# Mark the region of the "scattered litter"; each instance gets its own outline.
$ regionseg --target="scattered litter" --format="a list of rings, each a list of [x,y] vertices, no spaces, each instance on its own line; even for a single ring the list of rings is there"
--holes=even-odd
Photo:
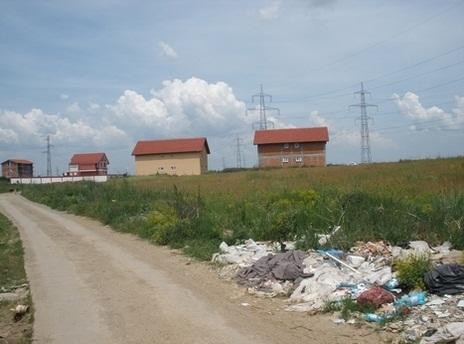
[[[409,295],[404,295],[399,299],[395,301],[395,305],[402,306],[406,306],[410,307],[414,306],[423,305],[425,304],[427,299],[426,294],[425,292],[413,291],[408,294]]]
[[[237,277],[243,282],[249,285],[255,286],[269,280],[294,280],[311,277],[313,274],[304,272],[303,261],[307,254],[302,251],[295,250],[282,253],[278,253],[274,255],[270,254],[261,258],[251,266],[244,268],[238,272]]]
[[[26,313],[30,307],[27,305],[20,304],[15,307],[15,308],[9,310],[13,312],[14,312],[14,319],[15,321],[19,321]]]
[[[428,288],[431,293],[435,293],[440,295],[449,294],[455,294],[464,293],[464,266],[456,264],[444,264],[439,266],[438,266],[433,270],[425,274],[424,279],[426,284]]]
[[[354,272],[356,273],[360,273],[357,270],[345,263],[338,258],[333,255],[328,251],[323,252],[323,254],[324,254],[330,258],[334,260],[338,263],[348,268]]]
[[[410,242],[409,243],[409,247],[414,250],[416,254],[429,254],[432,252],[427,242],[423,241],[412,241]]]
[[[251,239],[245,241],[245,244],[241,245],[230,246],[223,242],[219,245],[220,253],[213,255],[212,261],[221,264],[238,264],[241,266],[248,266],[259,260],[261,258],[273,252],[272,248],[265,244],[259,244]]]
[[[27,285],[25,286],[20,286],[8,289],[8,291],[4,291],[0,292],[0,302],[17,302],[27,297],[29,291],[28,290]]]
[[[240,304],[242,305],[240,306],[248,307],[246,306],[250,306],[250,304],[245,302]]]
[[[385,318],[375,313],[368,313],[364,315],[363,318],[364,319],[367,321],[371,322],[375,322],[380,323],[385,321]]]
[[[374,287],[367,290],[360,294],[357,298],[357,303],[363,305],[370,305],[376,307],[374,308],[379,308],[381,305],[391,303],[394,301],[394,297],[392,293],[380,287]]]
[[[353,268],[357,268],[361,266],[361,264],[365,262],[365,258],[361,256],[352,255],[348,255],[346,261],[347,259],[348,264],[352,266]]]
[[[453,322],[439,328],[435,333],[427,337],[423,337],[420,343],[423,344],[427,344],[446,343],[455,342],[456,344],[464,342],[464,322]]]
[[[332,231],[330,234],[318,234],[318,239],[319,237],[318,244],[322,246],[328,243],[332,236],[341,229],[341,226],[336,226]]]
[[[234,279],[248,286],[247,292],[258,297],[289,297],[287,310],[312,314],[320,311],[330,303],[343,305],[342,300],[350,299],[359,304],[371,303],[376,309],[376,313],[354,314],[350,319],[342,318],[336,312],[332,321],[336,324],[352,324],[364,321],[382,324],[385,330],[401,334],[401,342],[418,342],[422,338],[422,344],[436,343],[444,339],[460,338],[458,342],[464,344],[464,338],[457,330],[456,323],[463,327],[464,311],[464,265],[444,263],[457,261],[463,252],[452,249],[451,244],[446,242],[441,245],[433,247],[423,241],[411,241],[407,247],[391,246],[382,241],[376,242],[358,243],[347,252],[333,248],[316,251],[312,250],[304,252],[291,249],[283,253],[277,253],[278,247],[269,243],[257,243],[249,239],[243,245],[230,246],[224,243],[220,246],[220,252],[213,257],[213,261],[224,264],[219,273],[221,277]],[[423,277],[430,293],[418,290],[405,294],[392,266],[393,260],[407,257],[412,254],[426,254],[430,256],[435,267]],[[319,239],[329,240],[331,235],[335,234],[334,230],[331,234],[320,235]],[[295,246],[287,245],[287,249]]]
[[[354,254],[362,256],[366,258],[376,257],[381,256],[385,257],[391,255],[391,250],[389,246],[382,241],[377,242],[357,243],[359,244],[351,249]]]
[[[436,306],[441,305],[445,303],[445,300],[439,297],[434,297],[425,304],[428,306]]]
[[[339,324],[344,324],[346,321],[345,320],[341,318],[339,318],[331,320],[334,322],[332,323]]]
[[[385,288],[391,291],[395,291],[398,287],[399,286],[399,282],[397,278],[393,278],[389,280],[388,280],[384,285]]]

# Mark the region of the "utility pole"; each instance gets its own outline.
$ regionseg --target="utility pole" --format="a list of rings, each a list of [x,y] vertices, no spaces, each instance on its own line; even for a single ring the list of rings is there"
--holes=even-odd
[[[377,105],[371,104],[366,103],[365,95],[371,93],[364,90],[363,82],[361,82],[361,90],[354,93],[360,95],[360,104],[354,104],[349,107],[359,107],[361,111],[361,115],[357,118],[361,121],[361,163],[371,163],[372,161],[369,132],[369,122],[372,118],[367,114],[367,107],[378,107]]]
[[[51,147],[53,147],[54,146],[50,144],[50,137],[51,136],[47,135],[46,140],[47,146],[46,151],[42,152],[46,154],[47,158],[47,176],[51,176],[52,174],[51,154]]]
[[[278,115],[280,115],[280,109],[273,107],[268,107],[266,104],[266,98],[272,103],[272,96],[264,93],[263,89],[263,85],[261,83],[260,87],[260,91],[258,94],[252,95],[252,103],[255,103],[255,99],[259,98],[259,121],[252,124],[253,129],[266,130],[270,127],[274,129],[274,124],[272,121],[268,121],[266,112],[277,112]],[[257,111],[256,107],[252,108],[248,108],[247,113],[250,111]]]
[[[224,171],[226,167],[225,161],[225,157],[223,156],[222,156],[222,167]]]
[[[241,138],[239,137],[237,137],[236,140],[236,168],[242,168],[242,158],[241,145],[243,142]]]

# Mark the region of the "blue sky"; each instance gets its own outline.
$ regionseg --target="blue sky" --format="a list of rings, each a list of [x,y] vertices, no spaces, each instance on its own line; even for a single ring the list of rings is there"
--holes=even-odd
[[[371,94],[367,101],[380,106],[370,111],[372,154],[374,161],[389,161],[407,158],[462,155],[464,144],[464,4],[463,0],[407,1],[266,0],[257,1],[1,1],[0,9],[0,160],[16,157],[34,160],[37,174],[44,174],[46,161],[43,153],[46,135],[50,135],[53,145],[53,167],[62,173],[73,152],[104,151],[108,154],[113,172],[133,171],[133,159],[129,154],[138,139],[192,136],[207,136],[211,147],[210,168],[218,169],[235,166],[235,136],[243,138],[245,165],[256,164],[256,150],[252,143],[251,123],[257,120],[255,113],[244,115],[261,83],[266,92],[273,95],[273,106],[280,108],[281,114],[273,119],[277,127],[328,125],[330,133],[327,157],[330,163],[359,162],[360,156],[358,110],[348,108],[359,101],[353,94],[362,80]]]

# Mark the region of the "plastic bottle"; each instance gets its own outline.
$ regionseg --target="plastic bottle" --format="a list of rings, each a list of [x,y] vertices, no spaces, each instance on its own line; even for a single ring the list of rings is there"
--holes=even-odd
[[[427,299],[426,296],[426,292],[420,292],[414,291],[410,293],[408,294],[410,295],[405,295],[403,296],[395,302],[396,305],[413,306],[421,305],[425,304]]]
[[[399,282],[398,279],[394,278],[392,278],[384,284],[384,287],[390,290],[397,288],[399,286]]]
[[[384,317],[374,313],[368,313],[363,316],[363,317],[366,321],[373,322],[382,323],[385,319]]]

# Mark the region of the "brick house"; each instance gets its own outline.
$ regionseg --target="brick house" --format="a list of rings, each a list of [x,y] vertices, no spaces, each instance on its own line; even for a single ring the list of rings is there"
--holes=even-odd
[[[208,171],[208,155],[210,152],[207,140],[204,136],[198,138],[184,138],[178,139],[156,140],[138,141],[133,150],[132,154],[135,158],[135,174],[138,176],[159,174],[178,175],[199,175]]]
[[[274,167],[311,166],[326,166],[326,144],[329,140],[327,127],[314,127],[312,128],[298,128],[284,129],[256,130],[253,143],[258,147],[259,168]]]
[[[105,153],[81,153],[79,154],[75,154],[73,155],[69,164],[69,168],[65,175],[70,176],[94,176],[107,175],[107,167],[109,163],[108,159]]]
[[[6,178],[33,178],[33,162],[28,160],[18,159],[10,159],[2,162],[2,176]]]

